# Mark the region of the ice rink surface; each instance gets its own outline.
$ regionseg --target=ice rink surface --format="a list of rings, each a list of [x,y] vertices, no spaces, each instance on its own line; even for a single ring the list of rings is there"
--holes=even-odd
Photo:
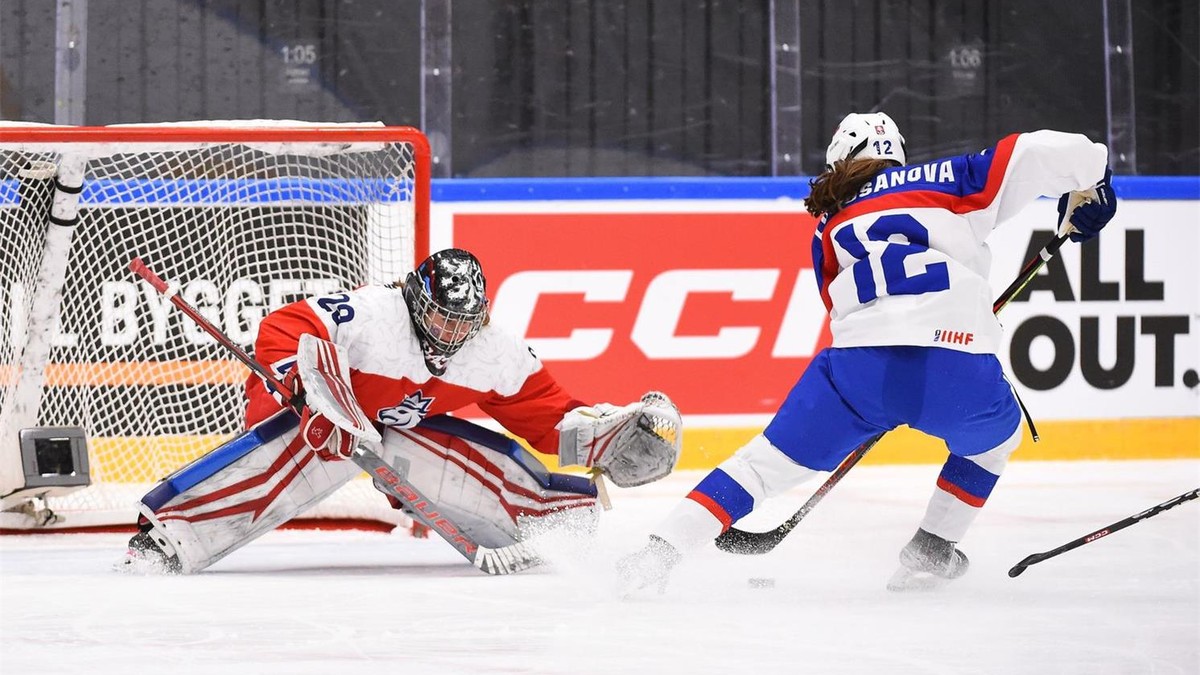
[[[1013,463],[962,548],[973,560],[969,575],[936,592],[897,594],[884,590],[900,549],[914,532],[938,472],[938,466],[858,467],[777,550],[762,557],[733,557],[710,548],[684,561],[664,595],[621,600],[615,592],[615,559],[639,547],[650,528],[700,477],[686,472],[654,485],[613,492],[614,510],[605,514],[594,540],[558,532],[545,545],[552,566],[508,577],[486,577],[469,566],[442,540],[359,532],[275,532],[192,578],[130,576],[109,571],[124,549],[125,535],[0,536],[0,674],[61,674],[460,674],[742,673],[985,674],[1200,674],[1200,499],[1035,566],[1013,580],[1005,572],[1027,554],[1051,549],[1200,485],[1200,461],[1095,463]],[[816,482],[774,500],[741,523],[747,530],[771,528],[802,504]],[[751,588],[750,578],[773,578],[774,588]]]

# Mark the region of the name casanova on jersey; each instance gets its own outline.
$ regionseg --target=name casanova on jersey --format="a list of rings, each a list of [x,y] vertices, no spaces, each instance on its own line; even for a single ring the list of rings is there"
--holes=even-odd
[[[813,244],[814,267],[823,300],[830,313],[833,347],[900,345],[935,346],[975,353],[995,353],[1000,345],[1001,327],[990,309],[993,292],[988,283],[991,256],[985,239],[994,228],[1013,217],[1038,196],[1056,196],[1102,180],[1107,163],[1107,149],[1081,135],[1045,130],[1009,136],[984,151],[912,166],[899,166],[883,170],[836,213],[819,221]]]

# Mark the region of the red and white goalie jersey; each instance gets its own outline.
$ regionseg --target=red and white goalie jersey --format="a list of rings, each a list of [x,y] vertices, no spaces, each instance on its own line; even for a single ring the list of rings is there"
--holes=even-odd
[[[255,358],[282,379],[294,366],[299,336],[308,333],[342,346],[348,355],[351,385],[363,410],[375,421],[394,428],[411,428],[428,416],[451,412],[473,404],[542,453],[553,454],[558,451],[559,433],[555,428],[566,412],[585,404],[566,394],[522,339],[494,325],[486,325],[450,359],[445,374],[434,377],[426,365],[401,287],[370,285],[345,293],[312,298],[289,304],[267,315],[261,323],[255,345]],[[247,378],[247,427],[255,425],[282,407],[256,375]]]

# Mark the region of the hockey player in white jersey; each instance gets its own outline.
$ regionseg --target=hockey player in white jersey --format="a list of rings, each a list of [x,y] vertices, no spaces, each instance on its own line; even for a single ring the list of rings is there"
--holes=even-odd
[[[1117,209],[1104,146],[1081,135],[1045,130],[1011,135],[981,152],[908,166],[904,138],[888,114],[852,114],[843,119],[828,147],[826,171],[812,181],[806,208],[819,219],[811,250],[819,290],[831,317],[832,346],[816,355],[764,431],[705,477],[654,531],[647,546],[619,563],[627,590],[664,585],[670,569],[687,551],[714,539],[765,499],[835,467],[865,440],[904,424],[945,440],[950,453],[916,534],[900,553],[901,568],[888,587],[899,591],[910,581],[942,583],[966,573],[969,560],[957,547],[985,502],[1020,439],[1021,410],[996,356],[1002,330],[992,311],[987,235],[1040,196],[1059,197],[1060,222],[1070,222],[1073,242],[1095,237]],[[1072,192],[1087,191],[1089,200],[1066,214]]]
[[[256,374],[247,378],[246,432],[164,479],[140,503],[139,533],[130,541],[127,566],[190,573],[201,570],[315,504],[363,471],[350,459],[359,439],[335,423],[339,411],[319,408],[314,400],[336,401],[336,408],[362,417],[361,427],[382,432],[382,441],[374,450],[389,466],[403,468],[407,482],[422,498],[404,506],[437,516],[444,527],[470,536],[471,545],[493,549],[518,543],[527,525],[569,512],[594,511],[598,489],[584,476],[551,473],[530,453],[505,436],[446,414],[473,404],[542,454],[557,454],[560,464],[585,466],[624,486],[640,485],[668,475],[677,461],[682,432],[679,412],[665,395],[654,391],[625,406],[585,403],[567,394],[522,339],[490,323],[486,283],[479,260],[466,250],[448,249],[434,253],[401,281],[295,302],[268,314],[260,325],[253,358],[290,391],[286,401]],[[333,398],[301,395],[333,391]],[[299,411],[284,405],[307,400]]]

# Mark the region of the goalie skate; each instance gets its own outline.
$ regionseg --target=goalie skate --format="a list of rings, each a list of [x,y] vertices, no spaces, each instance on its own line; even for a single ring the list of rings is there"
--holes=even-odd
[[[125,558],[114,565],[116,571],[133,574],[155,575],[168,574],[180,574],[183,570],[177,555],[167,553],[148,531],[141,531],[134,535],[129,542]]]
[[[966,555],[955,547],[954,543],[919,528],[916,534],[900,553],[900,566],[888,582],[887,588],[891,591],[926,591],[938,589],[966,573],[969,567],[969,561]]]

